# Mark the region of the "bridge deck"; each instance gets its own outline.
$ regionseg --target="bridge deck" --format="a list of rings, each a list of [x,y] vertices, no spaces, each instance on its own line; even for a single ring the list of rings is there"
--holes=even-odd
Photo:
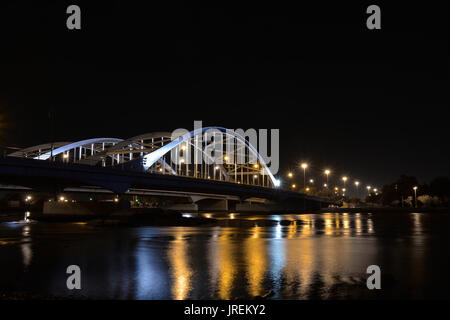
[[[107,189],[119,194],[126,193],[130,188],[137,189],[176,191],[198,193],[235,196],[242,200],[250,198],[262,198],[274,201],[292,201],[307,200],[322,203],[329,203],[328,199],[310,196],[296,192],[250,185],[238,184],[222,181],[198,179],[189,177],[167,175],[124,170],[120,167],[114,168],[108,168],[79,164],[68,164],[38,160],[17,158],[2,158],[0,162],[0,183],[4,184],[24,186],[36,189],[60,191],[66,188],[88,186],[95,186]]]

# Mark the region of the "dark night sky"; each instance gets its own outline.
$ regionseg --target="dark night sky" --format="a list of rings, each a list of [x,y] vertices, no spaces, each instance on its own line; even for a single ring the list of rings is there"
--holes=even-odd
[[[414,175],[424,182],[438,175],[449,175],[450,152],[448,146],[448,76],[449,36],[442,31],[446,20],[444,9],[425,1],[423,5],[407,2],[395,8],[378,2],[382,11],[382,30],[370,31],[365,27],[367,5],[352,3],[321,2],[314,6],[288,6],[273,2],[267,5],[257,2],[250,3],[212,2],[204,6],[191,6],[173,1],[142,6],[139,1],[84,2],[80,1],[42,1],[32,4],[18,1],[2,3],[0,7],[0,84],[1,145],[24,147],[50,141],[51,133],[48,112],[53,109],[57,122],[56,135],[60,141],[103,136],[127,138],[142,133],[161,130],[168,131],[181,127],[191,129],[195,120],[203,120],[204,125],[215,125],[233,128],[280,128],[282,173],[305,159],[312,164],[312,172],[328,166],[337,174],[348,174],[374,186],[389,182],[403,173]],[[77,3],[82,9],[82,31],[66,30],[66,6]]]

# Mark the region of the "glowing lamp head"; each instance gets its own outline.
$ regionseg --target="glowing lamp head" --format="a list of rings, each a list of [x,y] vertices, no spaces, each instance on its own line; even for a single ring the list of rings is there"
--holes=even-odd
[[[332,172],[331,171],[327,169],[323,172],[327,175],[328,175]]]
[[[345,183],[346,182],[348,178],[345,176],[343,176],[342,179]]]
[[[359,185],[359,181],[355,181],[355,185],[358,186]]]
[[[289,172],[288,175],[289,178],[292,178],[293,176],[292,172]]]
[[[308,164],[306,163],[302,163],[301,166],[301,168],[306,169],[308,166]]]
[[[416,190],[419,188],[416,186],[414,186],[413,189]]]

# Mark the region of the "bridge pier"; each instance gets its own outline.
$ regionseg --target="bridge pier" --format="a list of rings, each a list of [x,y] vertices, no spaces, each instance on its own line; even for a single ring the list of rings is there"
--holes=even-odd
[[[162,209],[164,209],[177,211],[194,212],[198,212],[198,205],[195,203],[175,203],[177,204],[163,205],[159,207]]]
[[[229,200],[225,199],[205,199],[197,202],[199,212],[229,212]]]

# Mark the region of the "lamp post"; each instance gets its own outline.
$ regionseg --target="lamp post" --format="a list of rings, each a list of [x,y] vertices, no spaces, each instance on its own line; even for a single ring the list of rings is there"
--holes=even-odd
[[[306,169],[308,166],[308,164],[306,163],[302,163],[301,166],[302,170],[303,168],[304,174],[304,182],[303,186],[305,190],[306,187]]]
[[[414,192],[415,204],[415,208],[417,208],[417,191],[418,187],[416,186],[413,187]]]
[[[358,199],[359,197],[359,187],[358,189],[359,185],[359,181],[355,181],[354,183],[356,187],[356,192]]]
[[[370,196],[370,192],[371,186],[369,185],[366,187],[368,191],[368,195]]]
[[[331,171],[327,169],[324,171],[324,172],[327,178],[327,182],[326,185],[328,186],[329,183],[328,178]]]
[[[344,183],[344,189],[346,186],[346,182],[348,178],[349,177],[343,176],[342,179]]]

